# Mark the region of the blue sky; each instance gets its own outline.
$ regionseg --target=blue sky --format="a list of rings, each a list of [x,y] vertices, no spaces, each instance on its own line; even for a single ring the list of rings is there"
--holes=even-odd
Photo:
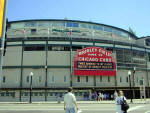
[[[63,19],[65,18],[75,20],[90,21],[105,24],[110,25],[121,28],[126,30],[130,27],[131,27],[138,37],[146,36],[150,36],[150,0],[8,0],[7,15],[9,21],[21,20],[32,19]]]

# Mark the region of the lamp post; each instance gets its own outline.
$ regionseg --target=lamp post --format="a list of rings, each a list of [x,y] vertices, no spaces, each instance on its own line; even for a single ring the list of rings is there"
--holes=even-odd
[[[30,72],[30,98],[29,103],[32,103],[32,80],[33,72]]]
[[[135,66],[133,69],[133,86],[134,88],[135,86],[135,76],[134,78],[135,74],[136,68]],[[133,87],[132,93],[134,99],[135,98],[135,94],[134,89]]]
[[[133,99],[132,95],[131,84],[131,71],[129,69],[128,73],[129,79],[130,89],[131,101],[130,101],[132,104],[132,97]]]

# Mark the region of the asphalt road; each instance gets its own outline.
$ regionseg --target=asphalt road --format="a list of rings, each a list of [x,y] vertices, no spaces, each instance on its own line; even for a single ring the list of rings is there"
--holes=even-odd
[[[63,109],[63,104],[8,104],[4,103],[3,105],[1,102],[0,107],[0,113],[65,113],[65,111]],[[82,113],[116,113],[116,105],[114,104],[91,104],[87,103],[89,104],[79,104],[79,106],[82,111]],[[130,110],[129,108],[128,113],[150,113],[150,104],[130,104]]]

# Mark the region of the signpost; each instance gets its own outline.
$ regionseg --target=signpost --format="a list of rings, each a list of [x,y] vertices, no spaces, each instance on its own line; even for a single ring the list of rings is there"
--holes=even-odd
[[[7,0],[0,0],[0,43],[1,41],[0,46],[0,86],[1,88],[2,74],[2,59],[4,48],[5,34],[6,19],[6,8]]]

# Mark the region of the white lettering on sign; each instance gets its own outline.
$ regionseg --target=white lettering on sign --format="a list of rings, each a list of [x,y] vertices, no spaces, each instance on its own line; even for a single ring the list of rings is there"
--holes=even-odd
[[[100,52],[102,54],[106,55],[107,56],[111,56],[112,54],[112,53],[100,48],[86,48],[88,49],[83,49],[83,50],[78,52],[79,57],[81,55],[83,55],[87,53],[91,53]]]

